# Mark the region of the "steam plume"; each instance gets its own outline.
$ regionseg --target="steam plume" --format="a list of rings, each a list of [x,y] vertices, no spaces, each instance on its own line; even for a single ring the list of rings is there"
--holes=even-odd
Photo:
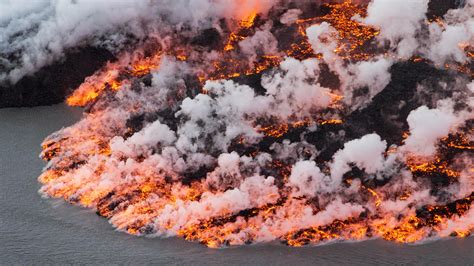
[[[2,80],[13,83],[62,56],[65,50],[85,43],[107,47],[118,57],[89,78],[67,98],[67,104],[86,107],[81,121],[50,135],[44,142],[42,156],[48,163],[39,179],[42,184],[42,195],[60,198],[95,210],[117,228],[135,235],[178,236],[213,247],[278,240],[293,246],[337,240],[361,240],[378,237],[397,242],[414,242],[446,236],[468,236],[474,229],[471,206],[474,199],[472,129],[473,118],[472,77],[472,0],[450,10],[442,17],[428,19],[429,1],[389,1],[318,3],[295,1],[181,1],[131,2],[43,1],[22,10],[10,2],[8,15],[1,15],[0,47],[8,57],[2,60]]]

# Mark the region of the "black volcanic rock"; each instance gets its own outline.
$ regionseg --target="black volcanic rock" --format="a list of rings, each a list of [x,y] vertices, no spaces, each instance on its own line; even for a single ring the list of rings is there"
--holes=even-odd
[[[399,145],[403,138],[403,132],[408,130],[408,124],[406,120],[410,112],[422,105],[426,105],[430,108],[433,108],[427,100],[420,97],[418,90],[419,85],[423,85],[425,91],[429,97],[435,97],[435,94],[441,94],[445,97],[451,97],[452,91],[441,89],[440,82],[453,83],[456,77],[448,71],[438,69],[431,65],[425,62],[413,62],[410,61],[397,63],[390,68],[391,77],[391,81],[381,92],[376,95],[368,105],[355,111],[343,118],[344,124],[336,124],[320,125],[317,131],[306,133],[306,139],[309,143],[314,145],[320,152],[316,160],[324,162],[330,160],[336,151],[342,148],[345,143],[350,140],[359,138],[367,134],[376,133],[390,145],[394,144]],[[343,137],[338,137],[338,132],[344,132]]]
[[[438,17],[442,17],[446,14],[449,9],[459,8],[465,4],[465,0],[430,0],[428,4],[428,11],[427,16],[429,19],[433,19]]]
[[[390,144],[398,144],[402,139],[403,132],[409,128],[406,119],[410,112],[423,104],[416,96],[417,92],[417,87],[424,82],[434,79],[431,89],[436,90],[435,86],[439,86],[438,81],[450,79],[450,75],[446,71],[437,69],[425,62],[416,63],[412,62],[404,62],[393,65],[390,71],[392,76],[390,83],[380,93],[375,96],[371,102],[366,108],[353,112],[347,119],[347,123],[354,135],[348,137],[355,138],[374,132],[378,134]]]
[[[62,102],[69,93],[83,82],[86,77],[91,75],[101,67],[109,60],[113,58],[112,54],[106,50],[97,48],[88,47],[68,52],[64,60],[45,67],[32,75],[23,77],[22,79],[12,86],[4,85],[0,85],[0,108],[5,107],[29,107],[54,104]]]
[[[219,33],[216,29],[212,28],[210,28],[202,31],[199,35],[195,37],[191,40],[191,44],[194,45],[205,47],[212,50],[213,49],[217,49],[219,46],[221,42],[221,37]]]
[[[113,55],[105,49],[86,47],[69,51],[63,61],[57,62],[43,68],[29,76],[26,76],[13,85],[0,84],[0,107],[13,107],[47,105],[62,102],[66,96],[83,82],[84,78],[92,74],[102,66],[107,61],[113,59]],[[191,44],[206,50],[217,49],[222,44],[223,38],[215,28],[210,28],[202,31],[196,36],[190,40]],[[463,0],[430,0],[427,14],[428,18],[442,17],[450,9],[462,7],[467,2]],[[286,51],[299,35],[295,34],[296,26],[284,27],[276,18],[274,22],[274,34],[279,37],[279,48]],[[306,18],[324,15],[330,11],[327,6],[318,4],[312,1],[295,1],[288,7],[304,7],[300,18]],[[340,85],[336,76],[322,73],[320,83],[325,87],[336,88]],[[263,93],[263,89],[260,84],[261,75],[256,75],[249,78],[247,82],[236,79],[240,83],[252,85],[259,94]],[[389,92],[385,92],[378,98],[383,98],[383,102],[390,100]],[[275,17],[279,18],[284,10],[276,9]],[[390,123],[386,123],[387,131],[392,131]],[[150,84],[149,76],[142,81]],[[374,119],[375,124],[382,122]],[[226,28],[223,21],[221,27]],[[328,70],[323,67],[323,72]]]

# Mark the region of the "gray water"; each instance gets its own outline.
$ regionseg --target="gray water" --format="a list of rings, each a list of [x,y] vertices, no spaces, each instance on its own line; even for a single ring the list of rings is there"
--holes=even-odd
[[[378,240],[355,243],[340,243],[314,247],[292,248],[276,243],[271,243],[221,249],[209,249],[197,243],[191,243],[174,237],[168,239],[136,237],[115,231],[104,218],[99,217],[92,211],[70,205],[59,200],[43,199],[37,192],[40,187],[37,178],[44,164],[38,157],[42,140],[51,133],[78,120],[82,110],[70,108],[64,105],[57,106],[0,110],[0,265],[20,264],[62,264],[66,263],[97,264],[137,264],[141,263],[168,264],[268,264],[276,265],[323,264],[401,264],[474,265],[474,238],[441,240],[421,245],[404,245]]]

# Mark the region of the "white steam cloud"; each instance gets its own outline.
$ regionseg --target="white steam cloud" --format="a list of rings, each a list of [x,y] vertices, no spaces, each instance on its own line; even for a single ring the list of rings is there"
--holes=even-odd
[[[62,58],[69,49],[89,45],[107,48],[115,53],[122,50],[130,39],[141,40],[172,28],[185,31],[188,24],[194,29],[211,26],[221,18],[232,18],[241,19],[245,10],[253,9],[257,12],[267,12],[274,2],[270,0],[261,1],[249,0],[230,1],[216,0],[184,0],[136,1],[116,0],[112,1],[102,0],[75,0],[71,1],[51,0],[26,1],[6,0],[0,0],[0,65],[7,70],[0,74],[0,82],[15,83],[26,75],[34,73],[41,68]],[[10,55],[16,55],[11,59],[7,59]]]
[[[371,50],[363,60],[339,54],[344,39],[336,25],[318,20],[304,27],[297,19],[307,14],[298,4],[292,5],[275,1],[182,0],[178,1],[82,1],[42,1],[23,9],[12,1],[0,2],[7,7],[0,17],[0,48],[4,54],[17,56],[0,62],[5,69],[0,79],[14,82],[63,56],[68,49],[86,44],[106,47],[116,52],[123,50],[131,36],[139,42],[149,38],[169,45],[148,75],[135,77],[128,71],[125,75],[113,67],[131,68],[129,54],[87,79],[81,89],[85,90],[95,83],[104,90],[95,92],[82,120],[51,135],[44,143],[43,157],[50,161],[39,181],[45,183],[40,192],[95,209],[115,226],[132,234],[177,235],[213,246],[283,239],[296,246],[308,235],[318,235],[312,240],[383,238],[400,241],[390,233],[402,231],[403,241],[416,241],[432,235],[445,235],[457,228],[472,230],[472,219],[462,215],[445,216],[437,232],[419,210],[432,205],[445,205],[470,195],[474,189],[467,166],[472,160],[461,142],[448,163],[456,169],[439,173],[448,176],[442,187],[419,173],[423,165],[410,165],[410,159],[415,157],[427,164],[440,152],[441,139],[457,132],[473,118],[472,81],[466,82],[466,74],[457,74],[453,80],[430,77],[430,85],[444,89],[422,100],[428,85],[410,80],[395,89],[410,91],[421,88],[413,97],[403,97],[389,85],[392,81],[392,67],[408,60],[413,56],[423,56],[436,64],[422,63],[432,72],[451,78],[454,74],[439,70],[445,62],[467,63],[469,59],[461,46],[472,41],[472,0],[462,8],[449,11],[443,20],[445,27],[425,23],[429,0],[416,0],[408,2],[374,0],[367,6],[367,17],[356,16],[352,19],[375,27],[380,33],[367,44]],[[201,37],[200,30],[213,28],[222,38],[222,49],[232,35],[236,44],[226,52],[194,46],[191,41],[181,48],[187,52],[185,56],[173,55],[172,39]],[[303,60],[281,49],[292,35],[278,33],[283,27],[307,38],[307,50],[313,50]],[[262,55],[277,59],[276,63],[253,72],[225,73],[225,66],[247,69],[260,62]],[[395,117],[396,130],[370,118],[389,115]],[[391,96],[404,98],[395,103],[388,98],[382,103],[372,100],[387,89]],[[259,14],[254,26],[238,24],[250,14]],[[340,87],[326,85],[327,68]],[[106,77],[112,77],[120,84],[110,90],[111,84],[99,83]],[[364,122],[353,118],[364,111],[370,115]],[[407,129],[407,136],[384,137]],[[419,71],[413,59],[407,71]],[[464,140],[473,137],[463,130]],[[209,72],[222,71],[216,78]],[[445,165],[429,168],[441,171]],[[223,66],[217,63],[233,58]],[[226,25],[221,19],[234,20]]]

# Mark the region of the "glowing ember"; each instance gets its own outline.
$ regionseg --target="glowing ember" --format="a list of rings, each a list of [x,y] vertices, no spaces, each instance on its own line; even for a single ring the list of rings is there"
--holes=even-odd
[[[72,95],[67,98],[66,102],[72,106],[84,106],[92,102],[108,88],[114,91],[118,91],[123,84],[121,77],[128,74],[138,77],[141,77],[149,73],[152,69],[156,69],[159,64],[161,53],[157,53],[156,55],[149,57],[142,58],[142,57],[136,55],[132,62],[129,62],[128,56],[124,56],[122,61],[107,64],[104,69],[100,70],[92,76],[88,77],[82,85],[74,91]],[[127,64],[131,64],[131,67],[128,67]]]
[[[467,86],[461,86],[448,96],[458,101],[455,105],[436,94],[429,99],[397,91],[425,84],[419,81],[392,79],[401,86],[390,85],[389,97],[374,107],[370,101],[378,101],[390,80],[390,60],[402,60],[396,53],[378,45],[376,41],[382,29],[363,24],[355,18],[367,16],[366,5],[345,2],[325,5],[326,15],[297,18],[292,13],[275,15],[279,10],[263,13],[252,10],[240,21],[232,19],[215,22],[216,29],[201,31],[204,37],[187,32],[182,38],[176,30],[159,39],[164,44],[149,54],[142,43],[134,53],[125,53],[86,80],[66,101],[71,106],[89,106],[82,120],[53,134],[44,141],[41,157],[49,163],[40,178],[42,193],[93,209],[118,229],[134,235],[180,236],[189,241],[198,241],[211,248],[277,240],[291,246],[325,243],[331,241],[379,238],[402,243],[411,243],[434,237],[454,236],[466,237],[474,231],[469,215],[473,214],[474,188],[472,165],[472,100],[468,99]],[[326,38],[333,58],[314,53],[319,48],[310,42],[306,28],[327,23],[334,28]],[[430,68],[430,75],[438,75],[432,62],[414,54],[407,62],[421,68]],[[433,156],[419,153],[407,146],[414,138],[422,148],[433,145]],[[422,104],[438,107],[417,109],[418,114],[427,115],[429,119],[412,119],[412,111]],[[359,104],[356,97],[367,96],[367,101]],[[472,49],[463,43],[461,48],[469,54]],[[264,41],[276,40],[282,39],[276,46]],[[464,71],[455,68],[460,77]]]

